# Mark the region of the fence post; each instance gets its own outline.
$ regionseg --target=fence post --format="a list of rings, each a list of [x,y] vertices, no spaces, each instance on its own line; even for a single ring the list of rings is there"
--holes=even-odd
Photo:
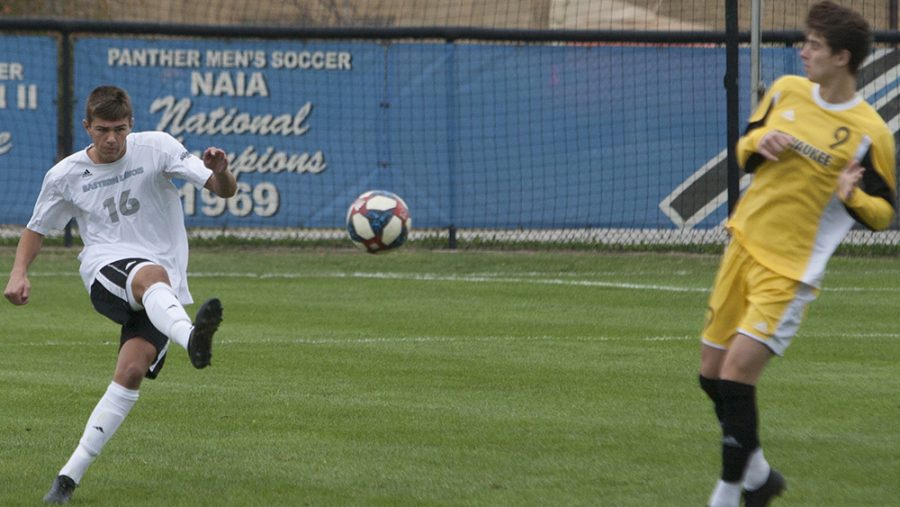
[[[456,206],[456,179],[457,171],[458,127],[456,92],[456,78],[455,65],[456,47],[455,40],[451,38],[446,38],[446,51],[445,68],[447,111],[448,109],[447,122],[448,181],[448,203],[449,209],[448,248],[452,250],[457,249]]]
[[[58,97],[57,106],[58,115],[57,130],[57,163],[73,152],[73,137],[72,126],[73,122],[74,86],[74,68],[73,61],[74,55],[72,43],[72,32],[63,29],[60,33],[60,53],[61,57],[57,72],[58,85],[57,90]],[[64,246],[70,248],[73,244],[72,230],[74,218],[66,224],[64,231]]]
[[[739,197],[740,189],[740,177],[736,154],[736,143],[739,137],[739,89],[738,85],[739,71],[739,25],[738,21],[739,3],[733,0],[724,0],[726,21],[726,69],[724,83],[726,89],[727,153],[727,184],[728,214],[731,215]]]

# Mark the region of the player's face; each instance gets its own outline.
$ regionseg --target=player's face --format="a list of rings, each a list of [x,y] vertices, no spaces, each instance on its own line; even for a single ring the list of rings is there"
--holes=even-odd
[[[132,122],[131,118],[114,121],[95,119],[90,124],[85,120],[83,124],[92,141],[96,160],[100,163],[109,163],[117,161],[124,156],[126,149],[126,137],[131,132],[132,126]]]
[[[804,69],[808,78],[812,81],[821,84],[830,80],[833,76],[837,75],[838,70],[845,66],[846,62],[844,58],[843,52],[834,53],[823,36],[810,31],[806,36],[803,46],[800,52],[801,59],[804,65]]]

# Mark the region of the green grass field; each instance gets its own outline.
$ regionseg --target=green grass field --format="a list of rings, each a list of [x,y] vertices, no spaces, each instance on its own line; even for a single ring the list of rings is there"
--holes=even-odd
[[[184,351],[174,345],[160,379],[143,383],[139,402],[76,490],[74,505],[185,506],[422,506],[704,506],[719,471],[719,432],[710,404],[697,386],[698,335],[718,257],[701,255],[489,252],[407,250],[376,257],[354,251],[206,248],[192,252],[191,289],[197,301],[220,296],[226,309],[210,369],[194,371]],[[771,363],[760,385],[762,437],[768,459],[788,478],[789,490],[776,506],[891,506],[900,499],[900,333],[897,329],[900,258],[839,258],[833,259],[824,290],[785,358]],[[37,505],[80,437],[88,415],[110,381],[118,345],[116,326],[94,312],[78,277],[74,250],[47,248],[32,268],[33,301],[24,307],[0,304],[0,506]],[[0,248],[0,273],[8,273],[14,249]]]

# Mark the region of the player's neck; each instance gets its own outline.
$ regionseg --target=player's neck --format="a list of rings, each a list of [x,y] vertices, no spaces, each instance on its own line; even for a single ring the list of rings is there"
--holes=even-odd
[[[96,164],[100,164],[101,162],[99,161],[96,148],[92,145],[87,148],[86,152],[91,161]]]
[[[95,145],[91,144],[86,150],[86,154],[93,163],[100,165],[109,164],[116,162],[120,160],[124,157],[125,153],[124,150],[121,155],[116,158],[112,160],[106,160],[102,158],[100,154]]]
[[[856,94],[856,77],[850,74],[842,74],[831,79],[820,82],[819,94],[822,99],[831,104],[841,104],[852,100]]]

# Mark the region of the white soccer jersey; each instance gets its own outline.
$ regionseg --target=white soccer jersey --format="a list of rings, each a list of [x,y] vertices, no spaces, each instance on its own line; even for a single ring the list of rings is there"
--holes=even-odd
[[[84,247],[78,257],[81,262],[80,274],[88,292],[100,268],[119,259],[136,257],[145,258],[164,267],[167,271],[172,286],[183,305],[193,303],[187,284],[188,245],[183,213],[178,190],[171,180],[177,176],[201,188],[212,174],[199,158],[189,153],[183,145],[165,132],[141,132],[128,135],[125,155],[118,161],[107,164],[95,164],[84,149],[73,154],[58,163],[46,173],[30,222],[26,228],[43,235],[62,228],[72,217],[76,218]]]

